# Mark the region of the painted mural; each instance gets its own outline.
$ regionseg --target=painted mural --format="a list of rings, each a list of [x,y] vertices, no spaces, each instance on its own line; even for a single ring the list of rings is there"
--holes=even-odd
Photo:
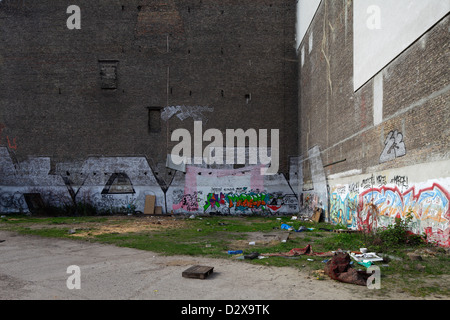
[[[373,175],[355,183],[332,186],[330,190],[330,218],[332,223],[345,225],[351,228],[370,231],[382,227],[386,227],[393,224],[397,218],[404,219],[411,214],[410,230],[417,234],[425,234],[428,241],[437,243],[444,246],[450,246],[450,228],[449,224],[450,218],[450,194],[444,183],[433,181],[426,183],[409,185],[407,176],[395,176],[391,179],[381,175],[377,177]]]
[[[176,213],[196,213],[200,214],[208,213],[244,215],[253,214],[278,214],[297,213],[299,209],[297,197],[290,186],[284,176],[269,177],[261,175],[261,166],[256,165],[239,169],[210,169],[188,166],[185,175],[178,174],[167,192],[168,209]]]

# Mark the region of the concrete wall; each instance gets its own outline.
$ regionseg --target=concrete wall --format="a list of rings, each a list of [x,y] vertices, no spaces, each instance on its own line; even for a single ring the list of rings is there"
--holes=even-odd
[[[360,30],[353,30],[355,15],[364,11],[359,8],[355,13],[354,8],[367,3],[360,1],[337,1],[323,0],[298,50],[299,58],[304,54],[299,70],[299,167],[299,198],[325,210],[327,220],[358,228],[370,225],[386,225],[397,216],[404,217],[409,210],[414,211],[414,230],[419,233],[426,233],[433,240],[448,246],[450,213],[448,205],[449,184],[450,132],[447,128],[450,114],[449,96],[448,61],[449,44],[448,31],[450,18],[448,14],[440,15],[428,30],[416,35],[408,46],[355,90],[354,63],[356,51],[355,34],[361,37]],[[318,149],[327,186],[327,194],[323,195],[323,183],[316,183],[322,172],[316,168],[317,161],[309,155]],[[402,17],[409,10],[393,10],[388,15],[400,24],[411,22],[410,17]],[[367,216],[367,208],[371,202],[375,203],[377,218]],[[371,46],[381,48],[390,44],[372,41]]]

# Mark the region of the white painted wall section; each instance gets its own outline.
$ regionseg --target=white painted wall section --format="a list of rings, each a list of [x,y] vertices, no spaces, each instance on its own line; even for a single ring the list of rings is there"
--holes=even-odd
[[[297,13],[296,36],[296,48],[298,49],[316,13],[321,2],[321,0],[297,0]]]
[[[353,23],[354,33],[354,91],[358,90],[362,86],[419,38],[450,11],[450,0],[444,0],[363,0],[353,0],[354,19]]]

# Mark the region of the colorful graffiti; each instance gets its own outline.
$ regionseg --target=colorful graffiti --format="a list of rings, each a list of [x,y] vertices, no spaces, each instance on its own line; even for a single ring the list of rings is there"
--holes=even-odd
[[[249,190],[246,188],[231,188],[235,190],[229,192],[225,191],[217,192],[217,191],[209,193],[204,197],[202,193],[186,194],[182,195],[173,206],[173,210],[177,210],[181,209],[190,212],[197,212],[201,207],[204,212],[217,212],[225,214],[235,213],[237,214],[260,213],[273,213],[285,210],[298,210],[298,201],[295,194],[271,193],[261,192],[258,190]]]
[[[348,193],[343,199],[339,193],[332,193],[330,197],[330,217],[333,222],[337,224],[347,225],[349,227],[356,228],[356,216],[357,210],[358,196],[356,195],[352,196]]]
[[[332,222],[336,224],[343,224],[353,228],[370,231],[382,227],[386,227],[393,224],[397,218],[405,219],[410,213],[412,218],[410,226],[412,232],[419,234],[426,233],[428,241],[432,241],[446,246],[450,246],[450,241],[449,237],[450,231],[450,193],[438,183],[433,183],[430,187],[418,189],[414,186],[402,192],[398,185],[366,189],[359,194],[345,192],[340,192],[337,186],[330,195],[330,217]],[[405,187],[407,179],[402,178],[398,183]]]
[[[267,210],[268,206],[267,205],[271,203],[271,199],[275,197],[273,195],[264,193],[249,191],[250,192],[234,193],[230,193],[226,194],[222,193],[218,194],[212,193],[208,194],[205,204],[202,208],[206,211],[210,208],[220,208],[221,206],[225,206],[230,209],[234,209],[240,212],[244,213],[248,211],[260,210],[262,211]],[[282,206],[278,207],[276,203],[270,207],[276,211]]]

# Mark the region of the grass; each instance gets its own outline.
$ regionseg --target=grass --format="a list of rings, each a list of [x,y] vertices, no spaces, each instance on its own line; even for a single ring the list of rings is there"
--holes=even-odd
[[[302,248],[310,244],[315,252],[324,252],[341,250],[357,251],[362,247],[368,248],[369,252],[385,253],[392,257],[386,262],[380,263],[383,282],[382,289],[377,293],[381,296],[393,290],[405,292],[418,297],[433,295],[450,297],[449,281],[450,275],[450,255],[444,250],[435,250],[434,254],[419,261],[411,261],[407,254],[418,249],[427,249],[431,246],[421,243],[415,243],[414,246],[400,243],[386,245],[380,241],[380,236],[360,233],[335,233],[328,230],[341,229],[342,226],[293,220],[288,217],[281,218],[252,216],[246,217],[214,216],[191,219],[172,219],[179,224],[175,227],[163,227],[151,230],[141,230],[134,232],[109,232],[98,234],[92,232],[105,225],[115,226],[119,229],[131,223],[140,224],[149,223],[147,217],[123,217],[119,220],[108,217],[48,217],[8,216],[0,219],[0,229],[13,231],[23,234],[60,238],[76,238],[68,230],[74,230],[77,235],[76,239],[98,242],[156,252],[165,255],[180,255],[205,256],[215,258],[233,259],[237,257],[228,254],[228,250],[242,249],[245,255],[254,252],[267,253],[287,252],[294,248]],[[299,256],[290,258],[282,257],[270,257],[265,259],[243,260],[247,263],[280,267],[292,267],[306,270],[312,274],[318,270],[323,270],[325,258],[314,256]],[[254,247],[247,244],[257,236],[288,232],[279,228],[284,222],[297,230],[301,226],[315,230],[302,232],[291,232],[287,242],[274,241],[270,242],[255,241]],[[355,268],[365,268],[355,263]],[[396,237],[391,236],[389,241]]]

